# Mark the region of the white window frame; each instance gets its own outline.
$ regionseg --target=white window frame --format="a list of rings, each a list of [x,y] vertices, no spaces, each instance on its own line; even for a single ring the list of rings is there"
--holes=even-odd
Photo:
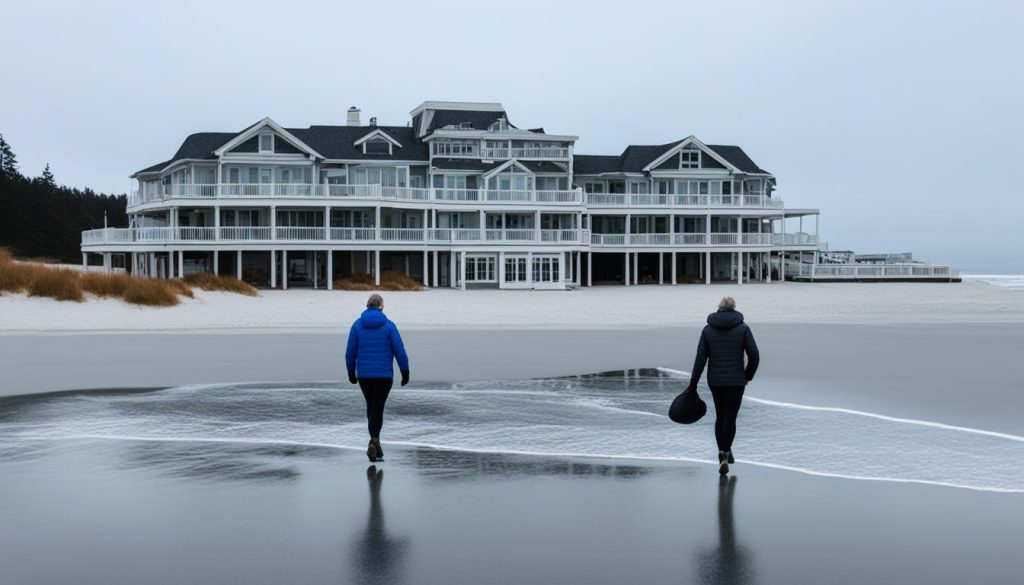
[[[684,149],[680,151],[679,158],[679,169],[699,169],[701,166],[701,151],[697,149]]]
[[[274,153],[274,134],[270,133],[260,133],[258,140],[258,152],[262,154],[267,153]],[[264,140],[269,138],[269,148],[264,148]]]
[[[528,282],[528,265],[526,256],[519,256],[505,255],[504,280],[505,283],[522,283],[524,284]]]
[[[465,281],[467,284],[472,283],[497,283],[497,259],[495,255],[472,255],[466,254],[466,274]]]

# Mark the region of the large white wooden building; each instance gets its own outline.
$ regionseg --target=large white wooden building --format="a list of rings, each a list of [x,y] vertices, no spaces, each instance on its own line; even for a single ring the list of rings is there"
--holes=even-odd
[[[755,164],[740,147],[705,144],[693,136],[658,146],[630,145],[619,155],[581,155],[574,153],[577,137],[514,126],[500,103],[427,102],[412,110],[409,125],[387,126],[362,122],[360,110],[351,107],[345,125],[284,128],[268,117],[239,132],[192,134],[170,159],[132,174],[135,186],[128,199],[129,227],[91,230],[82,234],[83,261],[100,254],[104,265],[165,278],[204,270],[236,276],[270,287],[297,286],[331,288],[334,280],[362,272],[380,277],[381,271],[399,270],[434,287],[560,288],[601,284],[690,283],[769,281],[785,278],[786,258],[815,257],[820,249],[817,209],[787,209],[776,195],[776,178]]]

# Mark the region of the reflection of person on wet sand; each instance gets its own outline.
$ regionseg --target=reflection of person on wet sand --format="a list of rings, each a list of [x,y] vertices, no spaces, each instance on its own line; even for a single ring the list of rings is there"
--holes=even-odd
[[[735,584],[749,584],[755,581],[749,552],[737,542],[734,524],[733,509],[733,499],[737,477],[720,477],[718,496],[719,543],[715,548],[699,553],[697,564],[701,583],[718,585]]]
[[[380,495],[383,478],[383,469],[378,469],[376,465],[370,465],[366,471],[370,489],[370,506],[366,528],[361,538],[358,539],[355,548],[356,564],[359,568],[359,583],[402,583],[401,570],[407,544],[404,539],[397,539],[389,536],[386,531]]]

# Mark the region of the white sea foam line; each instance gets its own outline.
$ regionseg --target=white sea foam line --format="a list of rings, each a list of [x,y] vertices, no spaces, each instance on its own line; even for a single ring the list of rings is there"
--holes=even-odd
[[[698,458],[627,455],[612,455],[565,452],[539,452],[515,450],[501,450],[455,447],[426,443],[403,441],[381,441],[385,445],[411,447],[422,447],[442,451],[465,452],[483,454],[518,455],[525,456],[586,458],[651,461],[686,462],[718,465],[719,461]],[[267,439],[160,437],[143,437],[108,435],[70,435],[61,437],[18,437],[24,440],[46,440],[51,441],[89,439],[160,442],[183,442],[265,444],[305,446],[361,451],[363,447],[354,447],[336,444]],[[1024,488],[1010,488],[986,487],[930,480],[884,477],[862,476],[815,471],[802,468],[762,462],[737,459],[737,463],[805,474],[814,476],[853,480],[916,484],[963,489],[982,492],[1005,493],[1024,493]]]
[[[998,438],[1019,442],[1024,442],[1024,436],[946,424],[923,420],[895,417],[868,412],[838,407],[814,406],[783,402],[745,396],[745,399],[761,404],[803,410],[840,413],[873,418],[887,421],[969,433]],[[689,373],[679,370],[658,367],[657,369],[678,378],[689,377]]]

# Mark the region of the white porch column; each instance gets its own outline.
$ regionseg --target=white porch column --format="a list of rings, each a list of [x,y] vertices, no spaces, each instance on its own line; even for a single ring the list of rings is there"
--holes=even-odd
[[[328,205],[325,209],[324,223],[325,237],[325,241],[331,241],[331,232],[330,228],[331,224],[331,218],[332,208]]]
[[[86,269],[88,265],[87,255],[88,254],[83,252],[82,255],[82,265],[83,269]]]
[[[103,265],[103,270],[106,274],[111,272],[111,253],[107,252],[102,253]]]
[[[528,251],[527,255],[526,278],[526,282],[529,288],[533,288],[533,253]]]
[[[277,267],[276,256],[276,251],[272,250],[270,252],[270,288],[275,289],[277,286],[277,275],[276,271]]]
[[[460,280],[460,287],[462,290],[466,290],[466,253],[462,252],[460,255],[460,266],[459,270]]]
[[[658,271],[659,285],[664,285],[664,264],[663,251],[658,253],[659,264]]]
[[[629,286],[631,284],[630,271],[630,266],[631,262],[630,253],[627,251],[625,254],[625,268],[624,272],[625,276],[625,286]]]
[[[184,278],[184,264],[183,260],[184,258],[183,254],[184,254],[183,250],[178,250],[178,257],[177,268],[178,278]]]
[[[577,288],[582,286],[581,270],[581,256],[582,252],[575,252],[575,261],[574,282]]]
[[[737,252],[737,260],[738,264],[737,269],[737,284],[743,284],[744,270],[744,252]]]
[[[677,254],[674,250],[671,254],[671,284],[676,286],[677,282]]]
[[[772,253],[770,250],[767,254],[767,263],[766,282],[771,284],[772,264]]]
[[[287,291],[288,285],[288,251],[283,249],[282,254],[282,289]]]
[[[327,290],[333,290],[333,250],[327,250],[327,268],[326,272],[327,280]]]
[[[147,268],[147,273],[150,278],[156,278],[156,256],[154,252],[146,252]]]
[[[422,281],[424,286],[429,286],[429,252],[425,250],[423,252],[423,260]]]
[[[277,217],[276,210],[276,206],[270,206],[270,215],[271,237],[272,240],[277,239],[276,226],[276,221]]]
[[[633,280],[633,284],[638,286],[639,282],[639,278],[638,273],[639,269],[639,265],[638,261],[639,257],[639,252],[634,252],[633,257],[633,274],[632,272]]]
[[[705,274],[705,284],[710,284],[711,282],[712,265],[711,262],[711,251],[705,253],[705,257],[704,259],[706,263]]]
[[[242,256],[243,252],[240,250],[238,250],[236,256],[236,279],[241,280],[243,276],[242,271]]]
[[[497,259],[497,269],[498,287],[499,289],[504,288],[505,276],[505,263],[504,252],[499,251]]]
[[[433,287],[437,288],[439,285],[439,253],[436,249],[433,253]]]
[[[780,281],[785,282],[785,254],[784,250],[779,252],[780,274]]]
[[[449,252],[449,284],[450,288],[456,288],[457,284],[456,261],[457,254],[454,250]]]
[[[380,249],[374,251],[374,267],[375,285],[379,287],[381,283],[380,276]],[[378,212],[379,214],[379,207]]]
[[[587,286],[592,288],[592,254],[594,253],[587,251]]]
[[[219,275],[219,251],[212,251],[213,257],[213,270],[214,274]]]

